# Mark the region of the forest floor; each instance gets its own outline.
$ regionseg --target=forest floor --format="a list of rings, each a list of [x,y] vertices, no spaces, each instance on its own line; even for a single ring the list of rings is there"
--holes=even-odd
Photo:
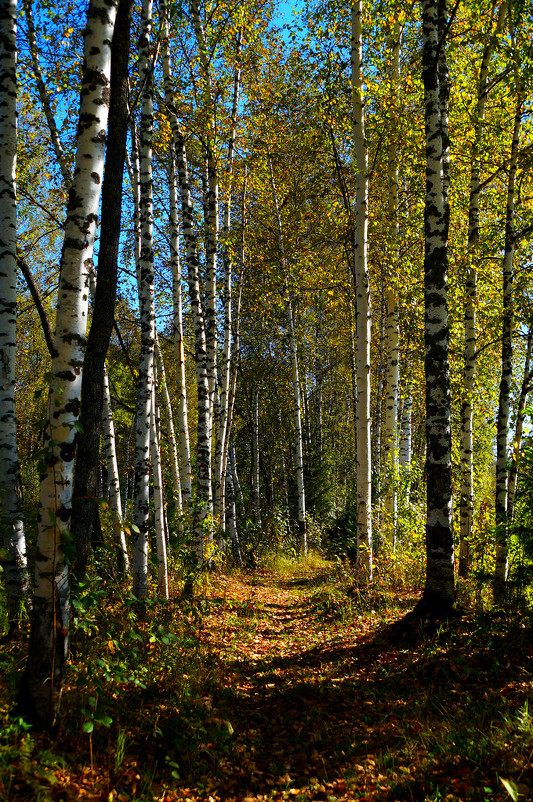
[[[533,798],[533,646],[530,630],[500,617],[466,613],[432,633],[410,621],[406,627],[397,625],[416,602],[415,594],[375,588],[361,594],[339,579],[338,568],[323,563],[302,567],[295,563],[292,571],[214,576],[182,621],[187,623],[179,638],[170,634],[176,613],[155,611],[145,639],[137,658],[154,661],[137,685],[117,677],[119,663],[110,658],[121,650],[112,630],[107,635],[108,656],[88,672],[86,649],[73,657],[72,684],[65,689],[63,724],[56,739],[22,730],[6,718],[0,738],[0,800],[76,800],[204,800],[208,802],[271,800],[371,800],[379,802],[398,800],[496,800]],[[104,671],[105,684],[98,684],[98,668]],[[7,711],[7,691],[2,687],[2,700]],[[9,647],[14,655],[22,644]]]

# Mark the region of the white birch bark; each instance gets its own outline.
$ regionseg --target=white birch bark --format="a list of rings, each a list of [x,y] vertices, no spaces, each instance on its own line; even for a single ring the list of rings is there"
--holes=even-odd
[[[197,42],[200,63],[202,68],[204,89],[203,108],[206,128],[204,139],[206,166],[206,253],[205,310],[206,366],[209,390],[209,441],[212,438],[217,380],[217,355],[218,345],[217,322],[217,260],[219,225],[218,194],[218,168],[215,147],[215,102],[210,69],[210,61],[204,28],[200,13],[198,0],[191,0],[190,9]]]
[[[259,389],[256,387],[253,392],[252,405],[252,494],[254,515],[255,523],[261,528],[261,508],[260,485],[260,470],[259,461],[260,457],[259,448]]]
[[[448,163],[447,110],[448,88],[445,58],[445,3],[432,0],[423,0],[423,71],[425,106],[426,162],[425,241],[425,343],[427,475],[426,549],[427,553],[426,583],[422,603],[425,608],[439,616],[449,611],[455,601],[452,509],[451,442],[449,364],[449,332],[447,308],[447,277],[448,263],[447,244],[449,220],[448,189]]]
[[[271,156],[268,153],[268,160],[271,186],[277,227],[278,243],[283,273],[286,312],[289,341],[293,390],[295,437],[295,468],[297,488],[298,518],[299,549],[302,556],[307,556],[306,508],[304,476],[303,447],[303,435],[299,370],[297,344],[288,274],[288,269],[284,243],[282,223],[278,201]]]
[[[141,349],[138,380],[135,455],[134,503],[134,520],[135,530],[132,565],[133,583],[133,594],[141,600],[148,595],[149,502],[150,450],[150,421],[154,364],[155,326],[153,255],[153,187],[152,178],[153,80],[150,50],[152,23],[152,0],[143,0],[140,38],[139,43],[139,73],[142,84],[142,97],[139,160],[138,204],[140,228],[139,256],[138,264],[139,298],[141,333]]]
[[[399,247],[400,232],[399,223],[399,174],[397,150],[397,143],[392,141],[389,148],[388,161],[388,201],[391,272],[385,291],[386,321],[386,360],[384,450],[384,463],[386,488],[384,496],[384,510],[386,517],[386,534],[394,546],[396,538],[397,514],[398,446],[398,421],[400,366],[399,362],[400,340],[398,289]],[[395,98],[399,90],[401,30],[399,21],[395,21],[393,25],[391,45],[391,95]],[[393,104],[391,109],[395,114],[396,119],[397,110]]]
[[[120,488],[120,478],[116,450],[116,441],[111,402],[107,369],[104,366],[104,404],[102,417],[104,428],[106,461],[108,473],[109,501],[113,518],[113,528],[115,544],[117,552],[117,559],[118,569],[121,574],[129,574],[130,566],[124,527]]]
[[[27,564],[15,414],[16,309],[17,305],[17,271],[16,252],[17,230],[16,164],[17,148],[17,7],[16,0],[5,0],[0,7],[0,522],[7,558],[4,567],[8,618],[10,630],[14,629],[18,621],[22,601],[31,602]]]
[[[479,71],[476,108],[474,114],[474,133],[471,151],[467,257],[465,284],[464,319],[464,351],[463,396],[461,408],[461,488],[460,511],[459,576],[466,577],[468,573],[470,548],[473,533],[474,515],[474,497],[473,430],[473,403],[476,369],[476,335],[477,273],[481,184],[480,179],[480,153],[482,149],[485,125],[486,104],[489,91],[490,63],[494,52],[497,36],[500,32],[506,16],[507,5],[504,1],[500,7],[496,28],[490,36],[483,53]]]
[[[182,231],[184,240],[188,272],[188,285],[195,337],[195,363],[197,384],[198,412],[197,441],[197,484],[196,488],[197,504],[195,516],[192,551],[200,567],[203,561],[204,539],[206,524],[213,513],[213,504],[211,474],[211,438],[212,426],[206,338],[206,327],[200,288],[200,278],[198,252],[194,221],[194,214],[185,142],[175,110],[168,43],[168,23],[164,12],[164,27],[162,47],[162,62],[165,91],[165,103],[173,136],[180,188],[182,219]]]
[[[524,369],[524,373],[516,416],[515,433],[510,467],[509,470],[507,496],[507,519],[510,525],[513,522],[514,506],[520,458],[520,449],[522,440],[526,406],[528,395],[531,389],[531,385],[532,373],[530,368],[531,362],[531,356],[533,341],[533,327],[530,327],[528,332],[526,350]]]
[[[225,499],[227,455],[230,424],[230,392],[232,373],[233,285],[233,258],[232,247],[228,240],[231,226],[231,213],[233,182],[233,164],[240,81],[240,64],[235,73],[232,112],[232,126],[228,146],[228,175],[229,184],[227,196],[225,200],[224,216],[222,228],[225,239],[223,247],[224,279],[223,297],[224,315],[224,333],[217,419],[215,449],[214,488],[214,513],[221,531],[225,532]],[[241,36],[239,32],[237,47],[239,53]]]
[[[523,109],[523,94],[517,75],[518,92],[514,117],[513,135],[510,155],[507,192],[504,254],[502,266],[503,317],[502,328],[501,373],[497,419],[496,456],[496,484],[495,503],[496,549],[493,588],[495,601],[500,602],[504,599],[508,570],[508,541],[507,488],[508,440],[513,349],[512,342],[513,312],[513,266],[515,249],[514,222],[516,181],[519,147],[519,140]]]
[[[182,280],[179,250],[179,231],[177,181],[174,145],[170,145],[170,173],[169,190],[170,212],[171,250],[174,337],[174,347],[178,403],[178,424],[180,459],[180,469],[182,508],[188,509],[191,502],[192,492],[192,473],[188,421],[188,409],[185,364],[185,355],[183,325],[182,290],[181,285]]]
[[[54,345],[56,352],[51,369],[52,378],[48,403],[49,423],[42,461],[33,618],[27,667],[23,683],[24,696],[32,718],[46,725],[52,725],[56,719],[61,693],[68,642],[69,592],[65,551],[70,544],[68,531],[71,509],[75,433],[79,414],[82,365],[87,323],[89,275],[92,269],[93,248],[102,180],[108,112],[111,44],[116,13],[116,2],[93,0],[89,6],[84,47],[84,66],[74,175],[69,200],[61,265]]]
[[[404,473],[409,471],[411,466],[411,452],[412,430],[412,396],[409,388],[407,388],[405,396],[403,400],[403,406],[401,420],[399,451],[399,464],[400,468]]]
[[[158,370],[158,385],[161,391],[164,406],[166,421],[168,429],[168,439],[170,463],[173,482],[173,495],[179,511],[182,512],[180,474],[179,465],[177,443],[176,441],[172,407],[166,379],[166,375],[162,353],[160,348],[159,339],[155,331],[156,362]]]
[[[365,120],[362,94],[363,90],[362,67],[362,0],[355,0],[352,6],[351,33],[352,131],[355,155],[356,183],[354,246],[354,262],[356,287],[357,381],[357,536],[358,552],[356,568],[359,580],[364,582],[372,580],[372,519],[371,496],[371,416],[370,411],[371,389],[370,358],[371,328],[371,313],[369,280],[367,259],[368,201],[368,151],[365,133]]]
[[[120,489],[120,481],[116,451],[116,441],[107,368],[104,363],[103,380],[103,407],[102,420],[104,427],[105,450],[108,475],[109,499],[113,521],[113,532],[117,554],[117,563],[120,574],[129,573],[129,559],[125,535]],[[94,302],[96,291],[96,272],[92,270],[89,277],[89,290],[91,301]]]
[[[152,389],[150,419],[150,451],[152,466],[156,548],[158,569],[158,597],[167,600],[169,599],[167,556],[165,529],[165,516],[163,486],[159,440],[156,419],[156,400],[155,385],[152,383]]]

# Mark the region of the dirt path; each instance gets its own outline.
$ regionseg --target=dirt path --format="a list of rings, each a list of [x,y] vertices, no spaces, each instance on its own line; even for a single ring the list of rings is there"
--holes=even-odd
[[[223,596],[213,599],[215,611],[208,619],[204,636],[224,664],[227,686],[214,688],[213,696],[205,700],[233,733],[228,755],[218,762],[218,776],[209,783],[212,798],[250,800],[275,798],[344,800],[378,798],[376,785],[379,780],[374,754],[383,737],[382,727],[375,733],[373,724],[380,711],[379,700],[365,697],[364,688],[378,666],[379,645],[372,641],[372,614],[348,624],[318,615],[312,601],[325,576],[317,572],[284,580],[264,574],[248,581],[226,580]]]

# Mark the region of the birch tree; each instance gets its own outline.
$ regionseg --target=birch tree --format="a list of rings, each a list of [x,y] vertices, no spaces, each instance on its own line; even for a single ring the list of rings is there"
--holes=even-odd
[[[447,301],[449,203],[448,198],[448,97],[449,91],[446,58],[446,38],[448,22],[445,3],[441,0],[423,0],[422,11],[423,33],[423,71],[425,114],[426,169],[426,194],[424,216],[425,242],[424,262],[425,284],[425,352],[427,457],[426,462],[427,488],[426,547],[427,558],[426,579],[422,607],[439,616],[450,610],[455,600],[454,573],[454,551],[452,517],[451,428],[449,362],[449,333]]]
[[[516,72],[518,93],[516,100],[508,177],[505,222],[505,235],[504,254],[502,264],[502,287],[503,309],[501,357],[501,373],[497,419],[495,516],[496,530],[496,562],[494,571],[493,586],[495,601],[500,602],[504,599],[508,568],[508,518],[507,511],[508,489],[507,485],[508,473],[508,434],[510,410],[510,399],[513,363],[512,329],[513,325],[513,265],[516,246],[514,226],[516,195],[516,182],[518,162],[520,129],[522,124],[523,106],[523,93],[517,68]]]
[[[148,595],[149,508],[150,440],[152,393],[154,378],[155,337],[153,223],[152,139],[153,129],[153,77],[151,57],[152,0],[143,0],[141,27],[139,42],[139,71],[142,95],[139,155],[138,188],[134,187],[138,208],[139,239],[138,248],[138,281],[141,333],[141,350],[138,379],[136,423],[134,495],[134,519],[135,531],[132,566],[134,595],[141,600]]]
[[[388,157],[388,206],[390,233],[391,277],[386,285],[385,297],[386,315],[386,362],[385,403],[384,460],[386,479],[386,488],[384,502],[384,510],[387,516],[387,530],[393,545],[396,538],[397,508],[399,380],[400,382],[399,355],[399,313],[398,290],[399,246],[400,233],[399,224],[399,174],[397,150],[398,146],[392,131]],[[391,45],[390,90],[395,99],[399,89],[399,71],[401,36],[400,22],[396,21],[391,32]],[[392,106],[393,122],[399,117],[393,101]]]
[[[357,574],[362,581],[372,580],[371,453],[371,421],[370,410],[371,388],[370,358],[371,324],[370,290],[367,258],[368,202],[368,151],[365,132],[365,120],[362,93],[363,89],[362,66],[363,45],[362,38],[362,0],[354,0],[351,13],[351,51],[352,133],[355,156],[356,186],[354,237],[354,263],[356,302],[357,409]]]
[[[17,305],[17,255],[16,250],[17,228],[16,187],[17,125],[16,101],[17,97],[17,11],[16,0],[4,0],[0,5],[0,522],[7,558],[4,570],[5,574],[8,620],[11,631],[17,626],[22,601],[30,599],[22,505],[19,461],[18,456],[15,410],[16,309]]]
[[[507,5],[504,1],[500,6],[494,30],[490,30],[483,52],[479,71],[476,104],[474,114],[474,128],[470,162],[470,186],[469,193],[467,259],[465,282],[464,323],[464,383],[461,410],[461,486],[460,519],[459,574],[464,577],[468,574],[469,555],[473,529],[474,504],[473,423],[473,399],[477,361],[476,330],[477,277],[479,256],[480,201],[481,192],[480,161],[486,124],[485,122],[487,98],[490,90],[490,66],[497,40],[505,19]],[[494,24],[491,18],[491,29]]]
[[[107,127],[112,38],[116,14],[116,2],[93,0],[89,5],[84,46],[84,62],[73,186],[70,192],[61,265],[54,343],[56,354],[52,362],[46,441],[42,456],[33,614],[28,661],[20,692],[20,699],[29,719],[43,726],[52,726],[56,721],[62,689],[68,644],[69,590],[68,564],[65,558],[69,549],[75,431],[78,425],[82,368],[86,334],[89,274],[92,269],[92,258],[104,162],[105,134]]]

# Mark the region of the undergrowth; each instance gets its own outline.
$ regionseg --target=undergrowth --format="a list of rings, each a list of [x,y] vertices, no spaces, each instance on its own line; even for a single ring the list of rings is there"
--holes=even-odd
[[[181,601],[181,584],[175,587],[170,602],[152,601],[141,608],[126,588],[96,576],[74,594],[70,660],[62,707],[61,728],[55,740],[34,731],[14,715],[12,703],[27,651],[27,625],[0,655],[0,799],[72,800],[78,798],[116,800],[233,799],[296,799],[439,800],[500,800],[533,794],[533,724],[530,679],[533,668],[527,616],[515,614],[515,604],[497,613],[476,606],[477,583],[461,584],[463,615],[430,634],[422,630],[394,637],[390,625],[414,606],[420,589],[397,587],[398,577],[378,567],[374,584],[357,588],[349,560],[326,561],[316,553],[303,560],[268,553],[254,572],[219,573],[205,577],[193,600]]]

